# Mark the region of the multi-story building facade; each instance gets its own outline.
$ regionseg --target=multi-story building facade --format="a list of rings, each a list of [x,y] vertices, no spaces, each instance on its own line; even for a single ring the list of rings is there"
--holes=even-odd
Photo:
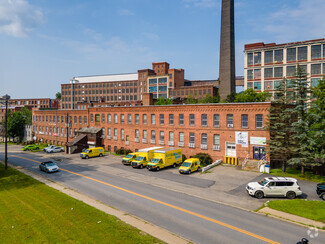
[[[33,110],[33,129],[37,139],[49,143],[65,145],[67,141],[72,141],[79,129],[86,127],[102,128],[102,144],[106,150],[113,151],[120,148],[128,148],[134,151],[139,149],[153,146],[172,147],[178,147],[183,149],[183,153],[188,157],[200,152],[209,153],[213,159],[221,159],[225,156],[233,156],[241,159],[248,158],[259,158],[263,156],[269,134],[265,127],[268,111],[272,103],[243,103],[241,104],[215,104],[181,105],[122,107],[95,107],[84,110]]]
[[[30,109],[35,108],[58,108],[60,107],[59,100],[48,98],[32,98],[30,99],[10,99],[9,101],[9,105],[13,106],[17,106],[26,107]]]
[[[280,81],[285,77],[289,80],[293,78],[298,64],[304,69],[308,75],[308,81],[310,86],[313,87],[317,85],[317,81],[323,76],[325,75],[325,39],[319,39],[315,40],[280,44],[273,43],[265,44],[263,42],[259,43],[247,44],[245,46],[244,82],[245,89],[252,88],[257,91],[267,91],[273,94]]]

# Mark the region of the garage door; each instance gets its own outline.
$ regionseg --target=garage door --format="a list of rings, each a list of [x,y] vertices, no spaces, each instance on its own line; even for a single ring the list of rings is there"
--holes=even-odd
[[[236,157],[236,144],[234,143],[226,143],[226,156]]]

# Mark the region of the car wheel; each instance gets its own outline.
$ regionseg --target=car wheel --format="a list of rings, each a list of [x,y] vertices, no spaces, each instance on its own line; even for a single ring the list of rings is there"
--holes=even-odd
[[[89,157],[87,154],[85,158],[88,159]]]
[[[261,191],[256,191],[254,195],[257,199],[262,199],[264,197],[264,193]]]
[[[174,162],[173,167],[176,168],[177,166],[176,162],[175,164]]]
[[[143,167],[142,163],[140,166],[140,169],[144,168]]]
[[[104,155],[100,153],[99,156],[102,157]]]
[[[191,170],[189,170],[188,174],[191,174]]]
[[[158,171],[161,169],[158,167],[155,169]]]
[[[325,192],[323,192],[322,194],[321,192],[320,198],[325,201]]]
[[[199,172],[200,171],[200,167],[198,167],[197,171]]]
[[[287,192],[286,196],[288,199],[292,199],[296,198],[296,193],[292,191],[288,191],[290,192]]]

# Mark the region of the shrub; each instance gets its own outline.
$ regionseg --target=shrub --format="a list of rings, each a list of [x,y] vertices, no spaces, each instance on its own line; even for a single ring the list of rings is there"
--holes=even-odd
[[[183,162],[187,159],[185,155],[183,153],[182,155],[182,162]]]
[[[116,151],[115,153],[119,155],[125,155],[133,152],[131,151],[133,150],[121,148],[117,150]]]
[[[200,161],[201,167],[204,167],[210,164],[212,164],[213,161],[210,155],[206,153],[199,153],[193,156],[190,157],[193,158],[198,158]]]

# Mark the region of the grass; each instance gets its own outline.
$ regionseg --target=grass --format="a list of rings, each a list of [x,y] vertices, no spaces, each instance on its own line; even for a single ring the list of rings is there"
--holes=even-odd
[[[303,217],[313,220],[325,223],[325,201],[305,200],[300,199],[296,199],[294,200],[277,200],[271,201],[267,203],[267,206],[273,209],[285,212]]]
[[[11,168],[4,172],[4,166],[0,163],[0,229],[1,243],[103,243],[162,243],[161,241],[131,226],[126,224],[115,217],[100,211],[80,201],[70,197],[38,181]]]
[[[287,168],[285,174],[284,172],[283,174],[281,169],[271,169],[270,174],[272,175],[284,177],[291,177],[295,178],[299,180],[304,180],[316,182],[325,182],[325,177],[323,176],[316,175],[309,171],[306,171],[304,175],[305,176],[301,176],[301,171],[298,169],[291,168]]]

